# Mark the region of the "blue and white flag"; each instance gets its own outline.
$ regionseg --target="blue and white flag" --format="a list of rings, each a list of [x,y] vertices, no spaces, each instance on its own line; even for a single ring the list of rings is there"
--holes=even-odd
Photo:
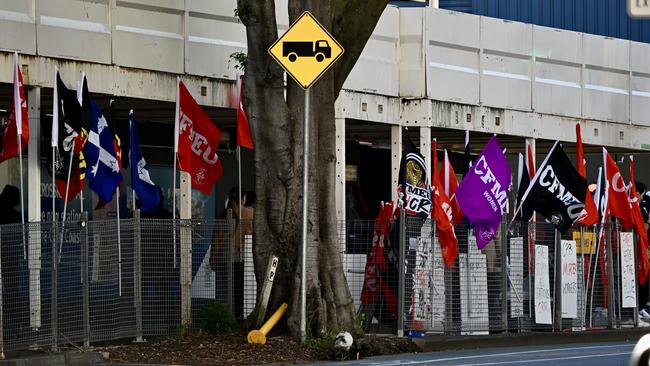
[[[139,147],[139,144],[133,111],[132,109],[129,114],[130,126],[130,165],[131,171],[132,187],[138,197],[141,211],[146,213],[157,207],[160,202],[160,193],[158,188],[152,181],[144,158]]]
[[[101,111],[93,99],[89,98],[89,104],[92,123],[88,138],[88,142],[85,147],[87,167],[86,179],[88,179],[90,188],[105,202],[111,201],[114,193],[119,185],[122,181],[122,177],[119,164],[113,142],[113,138],[107,122]]]

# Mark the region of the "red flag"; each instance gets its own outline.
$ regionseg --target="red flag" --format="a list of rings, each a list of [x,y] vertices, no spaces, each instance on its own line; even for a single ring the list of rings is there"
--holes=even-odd
[[[445,152],[442,172],[443,176],[444,191],[446,195],[450,199],[452,211],[453,223],[457,224],[461,222],[463,218],[463,214],[461,210],[458,202],[455,196],[455,193],[458,186],[458,183],[456,175],[448,156],[447,149]]]
[[[439,178],[437,166],[437,157],[436,148],[437,142],[434,140],[432,144],[432,180],[433,184],[432,189],[432,200],[433,202],[432,217],[436,222],[437,234],[444,260],[445,266],[451,266],[454,262],[458,253],[458,245],[457,240],[452,223],[453,216],[451,203],[445,192],[444,188],[441,183]]]
[[[628,196],[627,187],[615,162],[608,153],[606,149],[603,146],[603,157],[605,161],[605,173],[607,185],[607,208],[610,214],[618,218],[623,228],[626,229],[633,227],[632,209]]]
[[[10,116],[2,134],[2,147],[0,153],[0,162],[19,156],[18,136],[20,136],[23,151],[27,147],[29,138],[29,131],[27,105],[25,95],[22,74],[19,67],[18,54],[15,52],[15,59],[13,80],[14,84]]]
[[[243,107],[243,82],[241,82],[239,89],[239,96],[237,116],[237,142],[238,146],[244,147],[252,150],[254,148],[252,136],[250,130],[250,125]]]
[[[590,192],[588,191],[585,196],[585,206],[580,218],[576,222],[586,225],[594,225],[598,223],[599,216],[594,199]],[[576,140],[577,170],[582,177],[586,178],[586,168],[583,150],[583,146],[581,136],[581,128],[579,122],[576,125]]]
[[[190,173],[192,180],[192,188],[197,189],[207,195],[211,195],[213,185],[223,174],[221,161],[217,152],[221,132],[209,118],[200,106],[196,102],[181,80],[179,81],[178,108],[178,119],[176,123],[177,142],[176,151],[180,170]]]
[[[650,266],[647,252],[648,248],[648,239],[640,209],[634,178],[634,163],[633,156],[630,156],[630,172],[631,192],[630,192],[632,207],[632,211],[634,226],[634,231],[638,234],[639,238],[637,242],[637,273],[639,284],[644,285],[648,277]]]

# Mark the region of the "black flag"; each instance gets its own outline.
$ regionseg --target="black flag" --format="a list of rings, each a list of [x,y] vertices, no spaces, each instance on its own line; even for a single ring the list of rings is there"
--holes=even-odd
[[[566,233],[581,213],[584,207],[585,196],[587,191],[587,180],[579,174],[557,141],[538,169],[531,183],[522,198],[520,205],[523,210],[539,212],[561,232]]]
[[[407,133],[405,133],[406,137],[400,166],[398,191],[400,207],[404,208],[407,214],[425,218],[430,216],[432,204],[431,201],[431,189],[427,178],[424,158],[415,147]]]
[[[82,147],[80,133],[82,122],[82,111],[75,91],[67,88],[61,79],[58,73],[56,85],[58,100],[58,137],[55,160],[55,168],[56,186],[60,196],[65,198],[68,181],[68,174],[70,171],[70,180],[67,195],[68,201],[72,200],[82,189],[85,169],[83,158],[80,153]],[[71,151],[74,147],[71,158]]]
[[[517,156],[519,157],[517,185],[518,190],[517,193],[517,202],[521,203],[524,195],[530,184],[530,178],[528,165],[525,161],[524,157],[521,153]],[[516,218],[517,221],[529,221],[532,217],[533,211],[526,206],[522,206],[522,207]]]

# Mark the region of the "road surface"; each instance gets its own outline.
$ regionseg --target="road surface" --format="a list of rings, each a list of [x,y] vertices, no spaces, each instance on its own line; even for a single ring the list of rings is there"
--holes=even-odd
[[[511,365],[534,366],[567,366],[571,365],[602,366],[627,366],[629,358],[635,343],[631,342],[617,342],[615,343],[599,343],[533,346],[504,348],[496,348],[476,350],[453,351],[378,357],[355,361],[328,363],[327,366],[345,366],[350,365],[373,366],[400,366],[404,365],[421,366],[500,366]]]

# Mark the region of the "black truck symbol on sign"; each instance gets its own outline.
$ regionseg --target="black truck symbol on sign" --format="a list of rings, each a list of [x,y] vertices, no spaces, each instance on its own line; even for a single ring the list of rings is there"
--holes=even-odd
[[[283,42],[283,57],[288,57],[290,62],[295,62],[298,57],[315,57],[318,62],[322,62],[326,58],[331,58],[331,48],[326,40],[319,40],[315,42],[307,41],[287,41]]]

